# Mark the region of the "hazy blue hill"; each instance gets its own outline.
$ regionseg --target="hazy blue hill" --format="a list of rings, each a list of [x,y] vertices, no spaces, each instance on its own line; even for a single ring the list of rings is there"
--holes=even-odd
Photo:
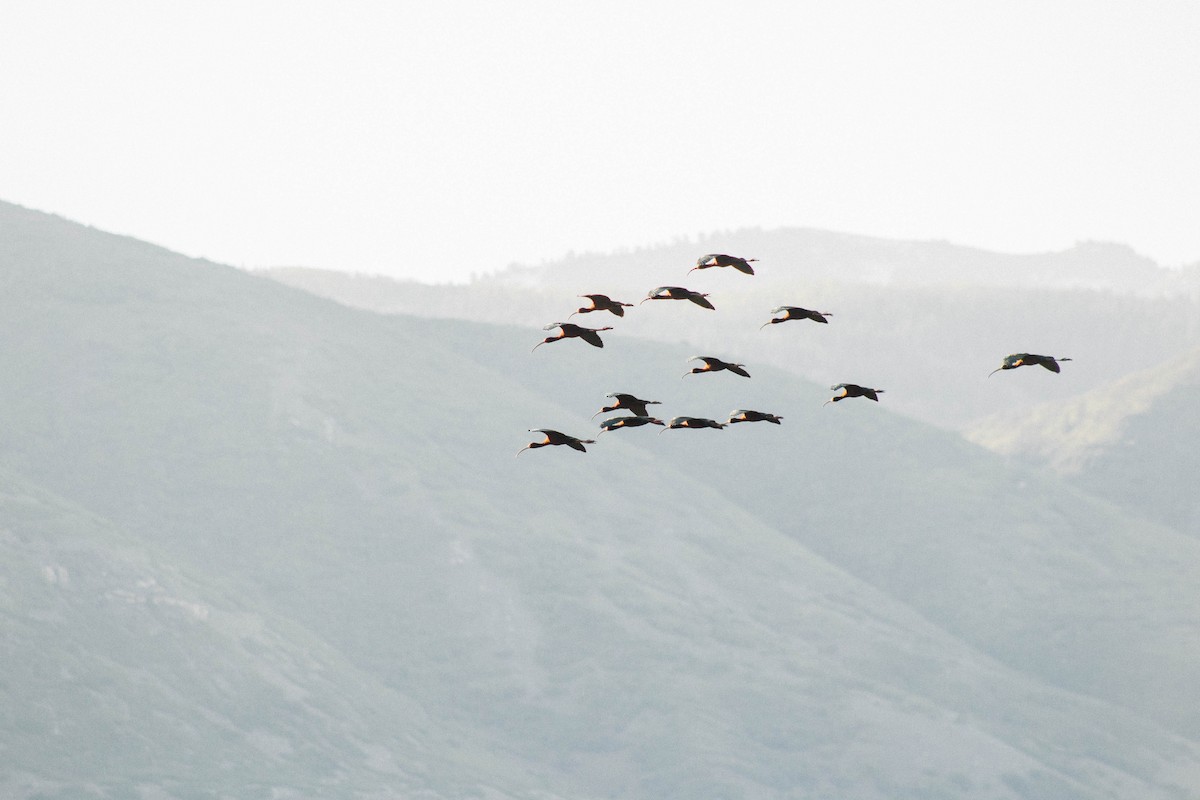
[[[776,283],[798,274],[815,281],[827,280],[904,285],[945,286],[970,285],[1027,289],[1091,288],[1138,294],[1171,290],[1180,277],[1122,244],[1084,241],[1067,250],[1040,254],[1004,254],[942,241],[906,241],[804,228],[749,228],[677,238],[669,243],[609,253],[580,253],[537,265],[515,265],[484,277],[485,281],[522,284],[590,283],[602,276],[607,284],[624,288],[642,286],[650,274],[682,274],[695,265],[699,255],[717,252],[758,258],[759,277],[766,283]]]
[[[1041,406],[1022,416],[998,415],[968,432],[968,437],[991,450],[1047,467],[1086,490],[1108,498],[1139,515],[1162,522],[1193,535],[1200,535],[1200,446],[1200,348],[1166,363],[1138,372],[1066,402]]]
[[[575,295],[596,290],[635,304],[656,284],[681,284],[709,293],[719,312],[715,315],[686,304],[648,303],[630,310],[619,326],[630,335],[673,342],[683,340],[757,363],[768,363],[826,385],[850,379],[873,382],[892,391],[889,408],[941,427],[961,429],[1002,410],[1031,408],[1042,402],[1068,398],[1200,345],[1200,296],[1194,292],[1150,296],[1084,288],[1056,288],[1035,282],[999,288],[965,274],[959,283],[863,282],[850,270],[841,277],[819,277],[801,263],[763,258],[753,278],[726,269],[686,274],[687,267],[660,266],[653,253],[640,253],[641,281],[623,284],[620,270],[609,270],[597,256],[591,272],[579,273],[566,261],[544,267],[530,285],[513,280],[479,280],[467,286],[431,286],[382,278],[293,269],[269,272],[273,278],[346,304],[386,312],[523,324],[535,327],[562,320],[584,302]],[[1063,375],[1008,375],[986,378],[1007,353],[1027,351],[1075,358]],[[828,326],[793,321],[759,331],[773,308],[787,303],[834,313]],[[900,248],[895,242],[895,256],[916,269],[924,262],[921,247]],[[612,324],[612,314],[589,314],[571,320],[592,326]],[[976,257],[1003,265],[1007,257],[978,252]],[[1030,258],[1048,271],[1055,260]]]
[[[636,340],[619,329],[602,351],[571,341],[529,352],[541,330],[366,314],[236,271],[0,204],[0,463],[20,496],[0,509],[4,548],[7,657],[0,671],[6,709],[20,696],[50,696],[65,710],[82,702],[43,674],[9,667],[23,653],[78,665],[96,703],[72,758],[53,748],[13,785],[100,786],[105,797],[149,781],[177,796],[216,796],[213,788],[188,785],[195,763],[220,760],[220,746],[188,730],[188,710],[209,708],[208,678],[282,672],[307,693],[300,709],[253,683],[223,695],[232,741],[275,751],[280,773],[232,770],[255,781],[245,796],[267,796],[275,780],[317,796],[331,774],[345,796],[518,797],[1200,797],[1200,750],[1195,741],[1196,632],[1197,544],[1153,525],[1119,518],[1112,509],[889,412],[887,404],[821,406],[823,388],[752,364],[751,382],[726,375],[679,378],[691,349]],[[628,389],[664,400],[663,413],[724,414],[737,405],[783,412],[786,424],[715,431],[625,431],[605,436],[585,455],[557,447],[512,457],[532,426],[589,432],[605,391]],[[123,545],[111,586],[63,560],[58,522],[30,546],[20,497],[37,492],[86,509],[78,535],[92,551]],[[161,768],[105,759],[108,716],[120,723],[143,685],[171,687],[169,698],[144,697],[161,722]],[[268,641],[216,636],[158,596],[211,607],[210,621],[238,613],[262,618]],[[131,617],[96,598],[129,583],[148,562],[146,593]],[[88,591],[69,604],[39,570],[61,563]],[[286,670],[304,655],[323,665],[302,681]],[[13,720],[0,739],[52,734]],[[1003,503],[1018,480],[1038,502]],[[0,772],[17,775],[15,753],[0,749]],[[198,683],[183,679],[211,663],[218,669]],[[378,720],[359,710],[377,698]],[[40,622],[57,613],[54,636]]]

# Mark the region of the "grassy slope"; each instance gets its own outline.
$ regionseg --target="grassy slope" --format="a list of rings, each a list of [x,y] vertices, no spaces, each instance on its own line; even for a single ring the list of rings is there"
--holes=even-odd
[[[20,214],[6,222],[4,337],[1,390],[8,416],[2,439],[4,464],[111,519],[196,574],[218,576],[260,613],[282,617],[334,647],[357,669],[419,703],[437,729],[430,741],[469,736],[460,768],[467,779],[487,772],[470,753],[497,752],[527,784],[580,796],[779,795],[790,790],[858,796],[1042,796],[1167,795],[1170,785],[1194,785],[1196,746],[1112,705],[1048,687],[946,634],[944,622],[881,578],[882,594],[765,523],[796,505],[819,510],[806,524],[831,522],[861,506],[885,520],[875,549],[898,569],[860,558],[871,578],[904,573],[909,534],[889,543],[890,516],[900,507],[902,532],[923,508],[969,503],[973,480],[919,471],[907,480],[910,500],[860,501],[898,487],[876,474],[834,473],[807,490],[823,471],[797,468],[762,430],[613,434],[586,456],[557,449],[511,458],[529,426],[578,431],[618,379],[660,390],[678,413],[719,413],[745,395],[714,394],[722,384],[679,381],[684,351],[617,340],[601,353],[569,341],[528,354],[529,331],[373,316],[343,309],[213,265],[197,264],[136,243]],[[811,384],[756,381],[753,406],[789,395],[787,447],[823,452],[794,414],[810,402]],[[832,444],[879,441],[879,431],[917,448],[923,429],[884,418],[843,415]],[[750,464],[792,479],[769,493],[775,504],[759,508],[734,490],[739,471]],[[991,615],[999,589],[981,606],[952,580],[939,603]],[[695,436],[707,434],[744,446],[715,460]],[[1018,596],[1002,611],[1029,620],[1047,610]],[[1054,659],[1081,655],[1028,638],[1016,642]],[[1052,548],[1063,569],[1040,576],[1049,583],[1080,564]],[[996,566],[1012,555],[997,535],[987,556]],[[1152,614],[1154,599],[1135,585],[1131,598]],[[1080,620],[1070,606],[1055,618],[1070,629]],[[1090,568],[1094,576],[1112,568],[1103,554]],[[1169,589],[1181,579],[1167,570],[1157,575]],[[1133,742],[1153,742],[1152,751],[1129,751]],[[1072,500],[1050,492],[1070,513]]]
[[[1001,415],[986,420],[968,432],[968,438],[996,452],[1047,467],[1089,492],[1108,498],[1134,513],[1196,536],[1200,533],[1200,508],[1195,489],[1200,476],[1200,424],[1195,410],[1200,402],[1200,349],[1061,403],[1042,405],[1023,416]]]
[[[154,786],[177,797],[268,796],[275,792],[327,797],[362,797],[385,792],[413,795],[433,786],[445,797],[461,789],[462,762],[473,758],[488,766],[499,783],[509,778],[498,763],[478,751],[450,760],[437,751],[447,737],[447,725],[432,725],[418,705],[358,668],[295,622],[245,602],[228,580],[200,578],[175,564],[169,555],[86,511],[6,473],[0,493],[0,632],[4,669],[0,786],[5,797],[133,796]]]

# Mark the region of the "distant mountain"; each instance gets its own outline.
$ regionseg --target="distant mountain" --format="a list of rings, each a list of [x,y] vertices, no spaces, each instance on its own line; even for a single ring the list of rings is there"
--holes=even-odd
[[[972,286],[1019,289],[1093,289],[1140,295],[1193,290],[1179,271],[1163,268],[1123,244],[1085,241],[1065,251],[1023,255],[1003,254],[941,241],[905,241],[803,228],[758,229],[750,228],[674,240],[667,244],[607,253],[581,253],[538,265],[515,265],[483,277],[480,281],[534,286],[599,281],[620,288],[643,287],[649,274],[680,274],[694,266],[699,255],[717,252],[759,258],[756,270],[763,283],[819,282],[826,281],[903,286]]]
[[[1200,537],[1200,449],[1200,347],[1169,362],[1133,374],[1067,402],[1043,405],[1023,414],[998,415],[967,431],[967,438],[991,450],[1049,468],[1085,490],[1107,498],[1138,514]]]
[[[9,796],[568,798],[801,797],[1200,798],[1200,622],[1192,612],[1200,583],[1200,543],[889,410],[892,398],[822,407],[826,387],[753,362],[751,380],[725,375],[679,377],[693,348],[638,338],[622,323],[599,349],[568,341],[530,352],[539,328],[365,313],[230,269],[0,203],[0,642],[0,782]],[[616,389],[662,399],[662,413],[716,416],[741,406],[783,413],[783,426],[740,425],[723,430],[604,433],[586,454],[553,447],[512,457],[539,426],[598,435],[591,413]],[[643,308],[643,326],[685,311]],[[723,308],[709,318],[715,330],[738,320]]]
[[[657,285],[683,285],[709,293],[720,314],[655,302],[630,310],[620,329],[638,337],[679,342],[753,363],[767,363],[825,385],[847,381],[871,383],[889,389],[889,408],[940,427],[963,429],[992,414],[1070,398],[1140,368],[1200,346],[1200,285],[1182,271],[1160,269],[1121,245],[1083,245],[1063,253],[1011,256],[932,242],[897,242],[806,230],[750,231],[642,250],[571,257],[536,267],[517,267],[462,285],[439,286],[294,268],[269,271],[269,277],[348,305],[383,312],[539,326],[563,319],[586,303],[576,295],[598,291],[635,304]],[[1008,353],[1030,351],[1075,358],[1062,376],[1043,375],[1041,380],[986,380],[986,376]],[[725,268],[688,273],[698,255],[712,250],[758,256],[753,278]],[[797,305],[833,313],[828,327],[795,322],[758,330],[778,305]],[[609,314],[592,314],[573,320],[594,325]]]

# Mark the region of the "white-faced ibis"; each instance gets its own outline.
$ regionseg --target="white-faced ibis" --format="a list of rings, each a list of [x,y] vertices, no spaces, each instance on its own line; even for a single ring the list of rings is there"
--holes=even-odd
[[[808,319],[820,323],[828,324],[826,317],[833,315],[828,312],[820,312],[793,306],[779,306],[771,310],[772,314],[784,313],[784,317],[774,318],[760,326],[760,330],[772,324],[776,324],[792,320]]]
[[[651,291],[641,302],[642,304],[647,300],[688,300],[710,310],[716,309],[707,299],[707,293],[696,292],[683,287],[673,286],[661,286]]]
[[[1055,373],[1061,373],[1059,362],[1071,361],[1071,358],[1063,358],[1025,353],[1010,354],[1004,358],[1001,366],[990,373],[988,377],[998,371],[1015,369],[1022,366],[1033,365],[1039,365]]]
[[[594,443],[595,440],[577,438],[552,429],[530,429],[530,432],[538,432],[546,435],[543,441],[531,443],[517,452],[516,456],[528,449],[534,449],[547,446],[554,446],[565,445],[582,452],[586,452],[585,444]]]
[[[704,366],[691,369],[688,373],[686,373],[681,377],[686,377],[691,374],[728,370],[736,374],[748,378],[752,376],[744,369],[745,364],[727,362],[715,357],[693,356],[687,361],[700,360],[704,362]]]
[[[876,389],[859,386],[854,384],[842,383],[830,387],[833,391],[841,390],[841,394],[834,396],[823,405],[826,405],[831,402],[835,403],[848,398],[861,397],[865,397],[871,400],[878,402],[878,394],[885,391],[882,389]]]
[[[624,307],[632,307],[633,304],[616,301],[603,294],[585,294],[578,297],[586,298],[591,301],[591,307],[581,307],[570,315],[591,313],[597,311],[608,311],[619,317],[624,317]]]
[[[781,424],[782,417],[778,415],[751,410],[739,409],[731,412],[728,422],[730,424],[742,422],[759,422],[764,421],[776,424]]]
[[[746,259],[725,254],[708,254],[699,258],[695,267],[688,271],[699,270],[717,267],[732,267],[748,275],[753,275],[754,271],[749,262],[757,261],[757,258]]]
[[[728,423],[722,423],[712,419],[686,416],[678,416],[671,419],[661,433],[669,429],[693,429],[708,428],[723,429]]]
[[[601,433],[617,430],[623,428],[627,428],[638,427],[646,425],[664,425],[663,420],[647,415],[636,415],[611,418],[600,422]]]
[[[628,393],[609,393],[607,397],[614,398],[615,402],[611,405],[603,407],[591,417],[601,414],[624,409],[630,411],[632,415],[644,417],[649,416],[647,406],[653,404],[661,404],[661,401],[644,400]]]
[[[600,348],[605,347],[597,332],[611,330],[612,327],[589,328],[565,322],[557,322],[544,327],[544,330],[560,329],[559,335],[548,337],[536,345],[531,351],[544,344],[553,342],[568,338],[579,338],[596,347]]]

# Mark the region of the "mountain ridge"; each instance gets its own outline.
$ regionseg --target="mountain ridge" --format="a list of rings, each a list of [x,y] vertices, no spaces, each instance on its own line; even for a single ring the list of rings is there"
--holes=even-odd
[[[0,353],[0,461],[9,474],[98,514],[206,585],[228,586],[242,605],[294,632],[289,647],[328,653],[381,687],[411,699],[417,749],[384,747],[400,761],[435,763],[427,774],[411,768],[411,793],[345,757],[319,724],[297,722],[291,746],[344,777],[343,796],[664,796],[1026,797],[1195,796],[1200,753],[1186,710],[1165,714],[1162,699],[1106,689],[1105,679],[1147,690],[1146,664],[1162,667],[1173,690],[1194,660],[1164,649],[1158,637],[1112,621],[1101,640],[1151,648],[1143,663],[1106,670],[1074,692],[1046,680],[1056,662],[1097,665],[1093,642],[1071,643],[1073,623],[1106,613],[1101,589],[1133,583],[1120,604],[1147,614],[1176,613],[1160,596],[1190,592],[1187,574],[1106,551],[1138,534],[1183,563],[1198,563],[1192,547],[1153,527],[1111,522],[1093,554],[1083,548],[1089,531],[1059,523],[1037,581],[1013,584],[1016,568],[1041,561],[1027,552],[1043,527],[1082,508],[1068,491],[1037,483],[1046,505],[985,524],[954,504],[955,491],[974,501],[1035,472],[1001,470],[1000,460],[889,414],[886,404],[820,410],[822,387],[763,367],[747,382],[677,378],[689,349],[617,336],[603,351],[563,344],[528,353],[538,333],[521,327],[376,315],[344,307],[231,270],[106,243],[102,257],[50,230],[19,243],[0,208],[0,333],[10,345]],[[779,429],[614,433],[584,455],[555,448],[512,458],[532,426],[585,432],[605,392],[632,385],[680,409],[718,413],[747,398],[786,415]],[[907,557],[922,507],[937,522],[963,520],[1000,583],[971,614],[974,641],[952,631],[945,608],[976,603],[972,574],[922,600],[912,587],[941,580],[936,548]],[[48,601],[28,588],[45,564],[5,551],[6,586],[28,587],[11,617],[25,626]],[[273,707],[248,695],[242,733],[287,764],[278,735],[254,736],[257,720]],[[6,688],[70,710],[73,699],[8,668]],[[179,797],[192,790],[146,768],[104,785],[162,784]],[[1009,616],[1005,660],[989,655],[987,619]],[[50,758],[41,773],[77,791],[85,780]],[[1005,587],[1047,590],[1035,603],[997,605]],[[181,660],[140,666],[168,675],[204,653],[187,647]],[[63,617],[77,642],[92,618],[80,608]],[[88,686],[118,709],[131,695],[101,683]],[[849,510],[869,529],[848,537],[836,524]],[[1072,570],[1082,572],[1069,594],[1048,591]],[[23,519],[0,505],[0,522],[21,532]],[[789,527],[780,523],[791,503],[808,511]],[[944,474],[920,465],[950,456]],[[909,453],[907,462],[879,460],[892,450]],[[35,625],[19,641],[32,651]]]

